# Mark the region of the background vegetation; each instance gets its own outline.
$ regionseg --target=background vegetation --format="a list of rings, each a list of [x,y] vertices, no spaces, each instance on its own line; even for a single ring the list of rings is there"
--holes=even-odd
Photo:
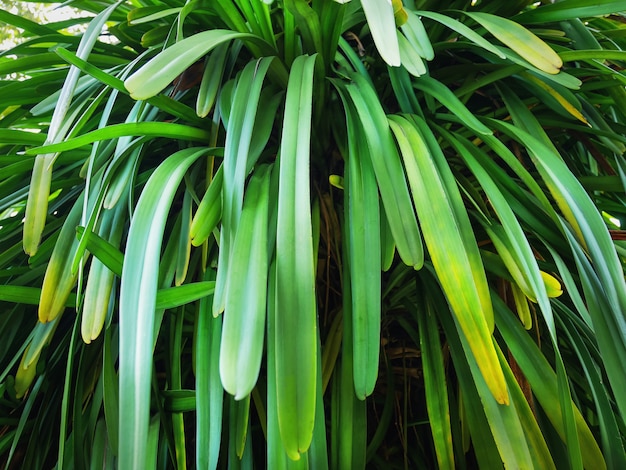
[[[0,22],[19,29],[23,41],[0,56],[0,127],[0,455],[5,468],[443,468],[626,468],[624,447],[626,406],[626,287],[623,270],[626,172],[626,18],[622,1],[450,1],[385,1],[134,0],[126,2],[75,0],[70,5],[92,18],[84,32],[66,30],[84,18],[44,25],[1,9]]]
[[[0,5],[1,9],[13,14],[33,21],[39,23],[51,23],[61,20],[67,19],[75,16],[79,16],[79,12],[61,4],[33,2],[25,2],[17,0],[1,0]],[[0,26],[0,49],[7,50],[13,47],[19,42],[26,39],[21,33],[24,31],[10,23],[3,22]],[[76,25],[76,18],[73,18],[70,24],[73,32],[84,31],[83,25]],[[60,29],[62,28],[62,24],[58,24],[53,27]]]

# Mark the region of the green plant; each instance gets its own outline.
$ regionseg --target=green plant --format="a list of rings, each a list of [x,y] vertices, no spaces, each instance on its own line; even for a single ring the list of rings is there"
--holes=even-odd
[[[626,29],[622,2],[565,0],[552,4],[491,1],[415,2],[288,0],[265,3],[256,0],[91,2],[76,0],[71,6],[95,15],[82,35],[61,34],[61,25],[40,25],[0,10],[0,21],[23,28],[25,41],[0,56],[0,75],[19,77],[0,82],[0,273],[3,283],[0,289],[0,452],[9,468],[182,467],[440,468],[624,468],[626,293],[623,267],[626,101]]]

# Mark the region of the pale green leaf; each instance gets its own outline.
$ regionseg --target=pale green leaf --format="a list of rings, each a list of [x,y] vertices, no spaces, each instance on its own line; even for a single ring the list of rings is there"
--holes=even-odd
[[[268,242],[269,186],[272,167],[262,166],[255,171],[247,187],[242,211],[233,243],[226,284],[224,319],[220,355],[220,374],[224,388],[238,400],[250,395],[259,375],[263,351],[266,309],[267,284],[269,264]]]
[[[396,27],[393,8],[391,0],[361,0],[361,4],[363,8],[373,39],[381,56],[386,63],[391,66],[400,66],[401,62],[400,52],[396,33]]]
[[[210,150],[205,148],[191,148],[177,152],[164,161],[153,174],[143,190],[132,219],[126,247],[126,261],[123,266],[120,295],[120,363],[119,367],[120,393],[119,418],[125,425],[120,427],[119,442],[119,465],[128,468],[144,468],[148,460],[150,384],[152,373],[152,358],[159,263],[163,232],[173,197],[185,173],[191,164]]]
[[[123,82],[132,97],[138,100],[143,100],[153,97],[165,88],[179,75],[198,60],[220,44],[237,39],[255,39],[255,35],[225,30],[215,29],[199,33],[182,40],[167,48]]]
[[[315,280],[309,183],[310,171],[310,145],[313,81],[316,56],[299,56],[292,65],[286,99],[279,163],[279,182],[276,242],[276,297],[275,301],[277,402],[280,434],[288,456],[296,461],[308,448],[312,439],[315,416],[316,381],[322,379],[317,376],[317,353]]]

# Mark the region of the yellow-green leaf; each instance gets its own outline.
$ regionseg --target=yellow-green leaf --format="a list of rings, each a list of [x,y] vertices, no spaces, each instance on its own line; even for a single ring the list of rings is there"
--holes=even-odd
[[[473,19],[486,29],[499,40],[517,53],[533,65],[545,72],[551,74],[555,74],[559,73],[563,63],[561,59],[551,47],[538,37],[520,24],[505,18],[490,14],[481,12],[463,12]]]

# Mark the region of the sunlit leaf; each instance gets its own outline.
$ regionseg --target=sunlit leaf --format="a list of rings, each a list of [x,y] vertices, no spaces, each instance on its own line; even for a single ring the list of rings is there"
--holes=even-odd
[[[127,256],[133,256],[134,263],[126,262],[123,268],[120,295],[120,406],[119,411],[120,421],[126,424],[120,427],[119,446],[120,465],[136,468],[143,467],[148,459],[148,432],[149,398],[152,363],[154,312],[156,308],[158,265],[164,227],[174,194],[185,172],[192,163],[208,151],[204,148],[190,148],[174,154],[159,166],[144,189],[133,217],[126,247]]]
[[[532,64],[541,70],[551,74],[558,74],[563,64],[561,59],[552,48],[534,34],[516,22],[494,15],[481,12],[464,12],[469,16],[485,28],[503,43],[518,53]]]

